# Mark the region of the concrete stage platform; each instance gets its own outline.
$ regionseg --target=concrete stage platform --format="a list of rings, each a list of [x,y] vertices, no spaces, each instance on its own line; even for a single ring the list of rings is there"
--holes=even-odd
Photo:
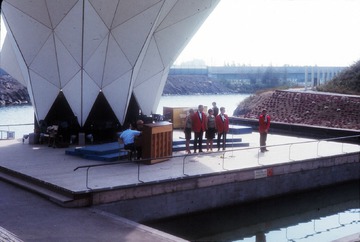
[[[280,175],[275,173],[274,166],[296,164],[300,167],[301,162],[329,157],[351,157],[338,159],[338,163],[343,159],[345,163],[359,163],[359,155],[360,149],[358,145],[328,141],[322,141],[288,136],[268,134],[268,146],[269,152],[261,153],[258,148],[259,134],[255,132],[250,134],[236,135],[228,135],[234,138],[241,137],[243,142],[249,143],[249,147],[238,148],[229,146],[226,151],[186,155],[182,152],[174,152],[172,157],[167,161],[152,165],[146,165],[135,162],[130,162],[125,159],[115,162],[104,162],[85,159],[80,157],[65,155],[66,149],[56,148],[50,148],[45,145],[32,145],[24,144],[19,140],[0,140],[0,177],[31,189],[65,206],[80,206],[110,202],[117,200],[130,199],[126,194],[116,199],[95,198],[94,193],[134,187],[141,187],[149,184],[187,180],[201,176],[210,177],[244,171],[251,171],[252,176],[246,179],[252,179],[270,176]],[[181,131],[174,130],[174,140],[184,135]],[[91,202],[88,197],[90,193],[94,194]],[[265,174],[263,168],[268,170],[269,174]],[[281,174],[287,173],[282,170]],[[162,191],[157,191],[159,195]]]

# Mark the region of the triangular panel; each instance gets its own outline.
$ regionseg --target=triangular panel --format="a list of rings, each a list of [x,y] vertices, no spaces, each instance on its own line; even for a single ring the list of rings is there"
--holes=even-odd
[[[171,11],[168,16],[162,22],[158,29],[159,30],[166,28],[184,20],[185,19],[198,14],[201,14],[201,12],[208,12],[207,16],[214,9],[220,0],[198,0],[194,1],[184,0],[178,0],[175,5],[171,10]],[[193,22],[195,26],[196,26],[198,22]]]
[[[129,71],[132,67],[124,54],[115,40],[112,35],[110,35],[109,40],[109,46],[107,52],[107,57],[105,63],[105,71],[104,80],[102,86],[103,87],[107,86],[108,85],[122,76]]]
[[[164,87],[166,83],[168,75],[170,68],[170,66],[169,66],[160,74],[162,75],[159,80],[159,84],[156,94],[155,92],[155,97],[153,100],[153,102],[151,112],[154,113],[156,112],[164,89]],[[155,79],[157,78],[156,76]]]
[[[44,79],[42,77],[31,71],[30,72],[30,77],[32,81],[31,87],[31,91],[33,95],[34,101],[33,100],[33,105],[35,108],[37,115],[38,120],[45,119],[45,118],[56,98],[60,90],[55,86]]]
[[[164,69],[164,64],[163,66],[162,61],[159,54],[158,49],[154,40],[152,39],[151,43],[150,44],[146,53],[137,77],[136,81],[134,85],[136,87],[140,85],[142,83],[158,73]]]
[[[85,64],[85,70],[88,74],[97,84],[99,88],[100,89],[102,85],[104,70],[106,55],[108,41],[108,37],[103,40],[103,41],[92,56],[91,57],[89,61]]]
[[[56,28],[56,27],[63,19],[68,13],[75,5],[79,0],[70,0],[62,1],[46,0],[49,14],[52,24],[52,28]],[[25,0],[20,0],[23,1]]]
[[[163,84],[161,83],[162,79],[162,76],[163,72],[159,73],[137,87],[133,90],[135,96],[144,115],[149,115],[156,111],[155,102],[157,99],[157,93],[159,92],[160,88],[162,93]]]
[[[79,119],[79,122],[81,122],[81,125],[84,125],[99,93],[100,89],[99,88],[91,78],[85,73],[83,75],[83,87],[82,85],[83,93],[83,98],[82,111],[83,109],[81,121]]]
[[[158,31],[154,34],[164,65],[167,65],[175,60],[177,56],[185,46],[190,40],[193,35],[201,25],[201,24],[209,14],[206,10],[202,12],[184,20],[166,28],[160,31]]]
[[[26,86],[27,82],[28,79],[29,81],[28,72],[26,66],[22,58],[17,58],[18,56],[22,57],[21,56],[18,49],[17,48],[13,48],[14,41],[11,35],[12,34],[7,34],[3,32],[2,31],[1,60],[1,68],[3,68],[6,72],[11,73],[12,77],[16,79],[18,81],[25,86]],[[4,26],[0,27],[4,29]]]
[[[76,61],[74,58],[65,47],[62,42],[58,39],[56,35],[55,36],[56,52],[59,66],[59,70],[60,82],[61,88],[65,86],[80,70],[80,66]]]
[[[124,0],[120,0],[114,21],[112,27],[113,28],[114,28],[130,19],[131,18],[139,14],[154,5],[160,2],[162,2],[165,0],[140,0],[136,1],[136,4],[134,4],[134,1]]]
[[[56,26],[55,32],[58,37],[63,43],[70,53],[78,63],[80,66],[82,62],[82,18],[83,14],[82,7],[82,1],[79,1],[71,10],[57,27]]]
[[[124,122],[128,104],[130,100],[131,94],[131,87],[130,89],[131,81],[131,73],[130,71],[116,81],[115,81],[110,85],[103,89],[103,92],[111,107],[121,124],[125,123]]]
[[[5,61],[1,61],[1,68],[5,70],[6,72],[11,73],[11,76],[17,80],[19,82],[25,86],[26,84],[26,82],[18,62],[16,59],[15,53],[14,52],[12,48],[8,48],[7,45],[11,45],[10,43],[6,43],[7,41],[6,39],[5,41],[3,50],[1,53],[1,59],[7,60]]]
[[[114,37],[120,45],[122,49],[132,65],[134,65],[149,35],[157,17],[160,11],[161,3],[159,3],[148,9],[141,14],[134,17],[124,23],[112,31]],[[132,30],[136,29],[136,31]]]
[[[64,96],[65,96],[69,104],[69,105],[73,112],[76,117],[80,117],[81,113],[81,73],[79,72],[78,74],[74,76],[74,78],[70,81],[68,83],[63,89]]]
[[[38,53],[38,52],[42,47],[47,40],[51,33],[51,30],[27,15],[15,8],[10,5],[6,2],[3,2],[2,6],[2,10],[4,15],[8,22],[11,22],[11,26],[10,26],[12,34],[13,34],[17,44],[21,51],[26,63],[29,65]]]
[[[111,28],[112,22],[114,18],[117,7],[119,3],[119,0],[89,0],[89,1],[95,10],[103,21],[109,30]]]
[[[160,25],[162,22],[168,15],[171,10],[174,6],[178,0],[167,0],[163,3],[162,7],[161,12],[158,18],[157,25],[157,27],[160,26]]]
[[[39,22],[45,25],[50,28],[51,26],[48,12],[46,6],[45,0],[30,1],[18,0],[11,0],[11,5],[23,12],[27,15],[30,16],[35,19]]]
[[[85,13],[86,13],[84,17],[85,19],[84,30],[84,43],[83,62],[86,63],[90,57],[94,52],[98,46],[102,43],[105,37],[108,36],[109,31],[100,17],[89,3],[85,2]]]
[[[31,69],[50,82],[59,88],[61,88],[60,84],[58,66],[57,60],[55,54],[54,38],[51,36],[39,52],[39,53],[33,61],[29,68]]]

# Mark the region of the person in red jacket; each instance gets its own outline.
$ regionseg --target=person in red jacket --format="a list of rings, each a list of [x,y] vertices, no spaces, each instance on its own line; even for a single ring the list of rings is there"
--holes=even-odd
[[[267,136],[270,126],[270,117],[267,113],[267,110],[263,109],[259,117],[259,124],[260,142],[260,148],[261,152],[263,152],[268,151],[266,147],[266,144]]]
[[[227,114],[225,114],[225,109],[226,108],[222,107],[220,109],[220,115],[219,113],[216,117],[216,128],[218,133],[217,138],[217,144],[218,152],[220,149],[220,140],[222,140],[222,149],[225,150],[226,148],[226,134],[228,133],[229,129],[229,119]]]
[[[192,117],[192,128],[194,132],[194,153],[196,153],[197,149],[198,148],[199,148],[199,152],[203,152],[202,150],[203,134],[206,129],[206,125],[205,127],[206,121],[206,115],[203,111],[204,108],[203,105],[199,105],[197,110]]]

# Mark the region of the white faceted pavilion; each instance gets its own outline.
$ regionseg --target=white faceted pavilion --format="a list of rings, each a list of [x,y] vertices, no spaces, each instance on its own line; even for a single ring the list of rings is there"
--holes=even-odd
[[[41,120],[45,119],[55,100],[62,92],[73,113],[77,118],[80,126],[84,125],[100,92],[103,94],[119,122],[123,125],[131,96],[134,96],[143,114],[148,115],[155,112],[166,81],[169,69],[179,54],[206,18],[216,6],[219,0],[4,0],[2,4],[1,29],[1,67],[27,87],[34,107],[36,119]]]

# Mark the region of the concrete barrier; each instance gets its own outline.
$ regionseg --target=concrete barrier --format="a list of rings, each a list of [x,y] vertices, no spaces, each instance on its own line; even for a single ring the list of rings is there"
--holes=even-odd
[[[175,216],[247,202],[293,193],[360,179],[360,153],[355,153],[326,157],[322,157],[305,161],[291,162],[276,165],[259,167],[211,174],[194,176],[158,183],[153,183],[124,188],[114,191],[94,192],[92,198],[92,204],[113,203],[105,205],[107,210],[126,218],[140,222]]]

